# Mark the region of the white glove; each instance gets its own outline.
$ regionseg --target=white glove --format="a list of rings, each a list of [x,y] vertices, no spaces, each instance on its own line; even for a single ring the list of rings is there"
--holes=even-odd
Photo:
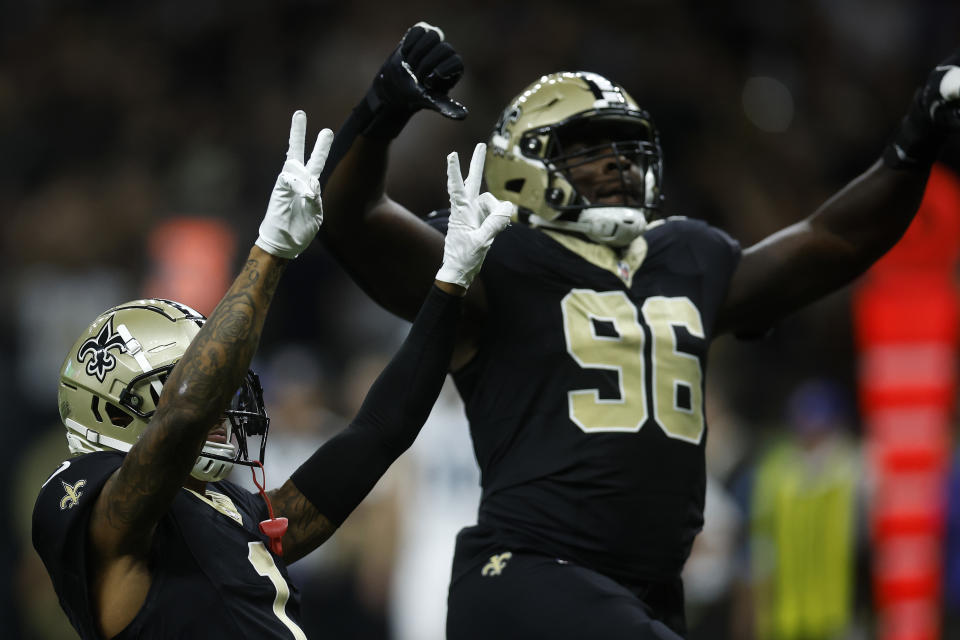
[[[479,270],[495,236],[507,226],[517,207],[509,202],[499,200],[488,192],[479,194],[486,149],[485,143],[478,143],[474,151],[466,181],[462,179],[458,154],[454,151],[447,156],[448,191],[450,198],[451,210],[444,248],[443,263],[435,279],[468,288]]]
[[[322,222],[322,203],[320,195],[319,177],[326,161],[333,138],[333,131],[324,128],[319,134],[307,165],[303,164],[307,118],[303,111],[299,110],[293,114],[286,160],[278,177],[270,198],[265,216],[259,228],[259,236],[255,245],[273,255],[288,259],[297,257],[314,239]]]

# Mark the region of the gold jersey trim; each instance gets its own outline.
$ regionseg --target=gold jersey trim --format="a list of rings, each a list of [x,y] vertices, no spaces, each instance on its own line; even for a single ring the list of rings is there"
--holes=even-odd
[[[220,493],[208,490],[203,495],[189,488],[184,488],[189,492],[220,513],[230,518],[242,526],[243,524],[242,516],[231,499],[227,496]]]
[[[642,264],[647,254],[648,246],[645,238],[641,235],[633,240],[622,256],[615,250],[608,246],[584,240],[563,232],[542,228],[540,229],[557,242],[597,267],[611,272],[623,281],[628,289],[632,284],[632,279]]]

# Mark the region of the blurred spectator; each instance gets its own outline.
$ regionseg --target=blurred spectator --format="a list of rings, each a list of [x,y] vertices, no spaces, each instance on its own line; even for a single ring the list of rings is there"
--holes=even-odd
[[[754,476],[750,510],[750,553],[756,640],[825,640],[848,637],[855,624],[859,529],[861,521],[861,464],[859,448],[850,435],[850,419],[838,387],[829,381],[817,380],[801,384],[793,393],[788,404],[788,430],[760,456]]]
[[[391,613],[396,640],[445,640],[447,590],[451,573],[455,539],[460,529],[476,523],[480,491],[480,476],[472,448],[463,404],[449,376],[440,396],[419,437],[403,459],[408,471],[402,496],[402,519],[396,566],[392,584]]]
[[[710,428],[706,448],[707,486],[704,514],[704,528],[695,540],[683,574],[687,612],[689,640],[741,640],[734,632],[735,616],[732,606],[736,599],[738,586],[742,583],[745,561],[741,552],[746,528],[746,506],[737,491],[742,490],[743,480],[751,462],[750,442],[745,432],[743,416],[733,411],[725,385],[708,382],[706,397],[706,416]]]

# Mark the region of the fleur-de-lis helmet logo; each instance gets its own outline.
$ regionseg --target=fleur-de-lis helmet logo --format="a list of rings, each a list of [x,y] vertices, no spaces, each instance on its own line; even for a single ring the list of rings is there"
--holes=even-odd
[[[83,342],[78,351],[77,360],[82,363],[89,355],[90,359],[86,363],[86,373],[97,378],[100,382],[104,382],[105,374],[115,368],[117,364],[115,356],[108,351],[115,348],[121,353],[126,352],[126,346],[121,336],[113,331],[111,316],[102,327],[98,335]]]

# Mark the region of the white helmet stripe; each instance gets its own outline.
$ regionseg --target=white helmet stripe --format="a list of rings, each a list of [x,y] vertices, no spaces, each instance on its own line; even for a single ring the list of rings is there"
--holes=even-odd
[[[132,355],[139,366],[142,372],[146,373],[153,368],[148,361],[140,343],[134,338],[128,328],[123,324],[119,324],[116,329],[124,341],[128,354]],[[162,392],[162,385],[159,380],[155,379],[149,382],[159,397]]]
[[[128,452],[132,446],[131,444],[102,434],[92,429],[87,428],[74,420],[70,418],[65,418],[64,422],[68,429],[76,431],[83,438],[92,444],[97,445],[103,445],[124,452]]]

